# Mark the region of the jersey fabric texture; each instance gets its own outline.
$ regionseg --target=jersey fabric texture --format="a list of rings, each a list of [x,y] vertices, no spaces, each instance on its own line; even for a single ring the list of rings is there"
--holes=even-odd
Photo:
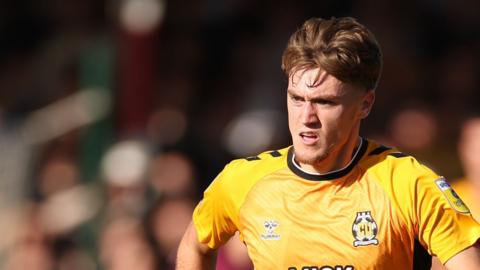
[[[228,164],[206,190],[203,198],[194,210],[193,219],[198,235],[199,241],[214,249],[226,242],[238,230],[256,269],[270,269],[307,270],[320,269],[329,270],[412,269],[415,242],[417,241],[433,255],[438,256],[443,263],[456,254],[474,244],[480,236],[480,225],[476,223],[466,207],[444,179],[411,157],[363,138],[350,163],[343,169],[325,174],[312,174],[304,171],[295,163],[293,147],[263,153],[254,157],[235,160]]]

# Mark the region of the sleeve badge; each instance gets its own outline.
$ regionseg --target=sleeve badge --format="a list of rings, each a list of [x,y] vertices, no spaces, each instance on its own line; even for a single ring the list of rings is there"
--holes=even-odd
[[[452,208],[453,209],[458,212],[464,214],[469,214],[470,212],[469,208],[468,208],[458,195],[449,184],[443,176],[435,181],[435,183],[440,190],[442,192]]]

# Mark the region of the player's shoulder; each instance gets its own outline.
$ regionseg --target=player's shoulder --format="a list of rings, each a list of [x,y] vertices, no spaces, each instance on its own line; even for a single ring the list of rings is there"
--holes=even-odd
[[[439,177],[430,168],[411,155],[401,151],[399,149],[379,143],[373,140],[369,140],[369,144],[363,164],[365,170],[376,172],[383,175],[383,177],[403,175],[402,179],[415,179],[415,176],[426,175],[432,175],[432,177]]]
[[[416,196],[420,196],[429,197],[439,193],[443,186],[447,185],[446,180],[413,156],[398,150],[397,148],[384,146],[375,142],[371,142],[371,148],[367,149],[364,165],[364,170],[370,180],[371,180],[384,190],[393,200],[398,203],[398,208],[410,207],[412,202]]]
[[[270,173],[281,168],[286,167],[286,159],[290,146],[285,148],[276,150],[270,150],[259,153],[259,154],[237,159],[233,160],[227,165],[225,169],[229,174],[240,175],[256,175],[258,176]]]
[[[288,147],[283,149],[266,151],[256,155],[233,160],[225,166],[225,167],[217,177],[210,189],[215,190],[222,190],[230,194],[236,194],[236,197],[247,194],[251,187],[265,177],[275,172],[287,167],[286,157],[288,153]]]

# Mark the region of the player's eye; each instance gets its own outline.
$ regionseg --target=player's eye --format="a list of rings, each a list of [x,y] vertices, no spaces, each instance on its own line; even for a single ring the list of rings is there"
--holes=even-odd
[[[331,100],[323,99],[316,99],[312,101],[313,103],[321,105],[335,105],[335,102]]]
[[[294,95],[290,95],[290,98],[295,102],[300,102],[305,100],[302,98],[302,97]]]

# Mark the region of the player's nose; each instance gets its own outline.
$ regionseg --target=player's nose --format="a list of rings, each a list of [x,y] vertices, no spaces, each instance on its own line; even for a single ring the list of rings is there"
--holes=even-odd
[[[301,120],[302,124],[307,125],[315,124],[318,123],[319,119],[318,118],[317,113],[314,106],[315,105],[308,101],[306,102],[305,102],[303,107],[302,109]]]

